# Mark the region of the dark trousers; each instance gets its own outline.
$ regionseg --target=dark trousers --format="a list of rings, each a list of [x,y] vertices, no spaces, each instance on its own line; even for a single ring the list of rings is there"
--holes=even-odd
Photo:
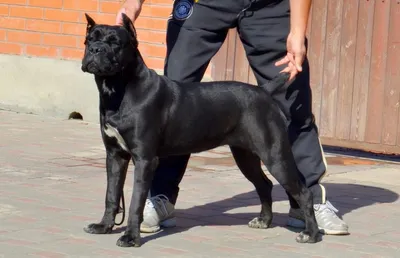
[[[180,13],[173,15],[168,23],[167,34],[167,53],[164,74],[174,80],[185,82],[193,82],[201,80],[210,61],[222,45],[230,28],[236,28],[246,51],[247,57],[259,85],[264,83],[279,73],[284,67],[275,67],[275,62],[286,55],[286,41],[290,27],[290,15],[289,0],[260,0],[254,1],[246,0],[242,1],[222,0],[200,0],[194,4],[191,15],[187,19],[182,19],[182,13],[185,14],[187,4],[180,2],[188,0],[174,0],[174,10],[179,9]],[[325,173],[326,165],[319,139],[311,108],[311,102],[310,76],[307,59],[303,66],[303,72],[298,75],[286,92],[276,96],[275,100],[281,102],[283,107],[291,114],[288,124],[290,138],[295,159],[303,180],[313,193],[315,203],[325,203],[325,188],[318,183]],[[173,204],[177,201],[179,185],[185,171],[190,155],[184,155],[161,159],[152,184],[150,195],[165,194]],[[291,207],[298,208],[297,203],[289,196]],[[180,4],[180,8],[175,7]]]

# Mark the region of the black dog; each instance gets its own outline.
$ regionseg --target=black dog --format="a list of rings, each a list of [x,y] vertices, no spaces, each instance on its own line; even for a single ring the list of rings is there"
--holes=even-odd
[[[288,74],[281,74],[262,88],[238,82],[178,83],[147,68],[138,50],[138,43],[135,30],[131,21],[126,15],[123,16],[124,26],[97,25],[93,19],[86,15],[88,21],[85,53],[82,63],[82,71],[94,74],[100,96],[100,116],[101,132],[106,150],[107,188],[104,214],[100,223],[88,225],[84,231],[94,234],[110,233],[115,223],[115,217],[119,210],[119,202],[122,195],[128,164],[131,158],[135,164],[133,193],[130,205],[128,222],[125,234],[116,242],[119,247],[140,246],[140,230],[146,198],[160,157],[205,151],[223,145],[229,145],[237,165],[248,180],[254,184],[262,204],[261,215],[250,222],[249,226],[257,228],[268,228],[272,219],[272,182],[266,177],[261,168],[260,160],[265,164],[270,172],[277,180],[297,201],[305,215],[306,229],[295,239],[301,243],[313,243],[317,241],[318,229],[313,208],[312,194],[299,179],[299,173],[294,160],[286,130],[284,116],[268,92],[283,86],[288,79]]]

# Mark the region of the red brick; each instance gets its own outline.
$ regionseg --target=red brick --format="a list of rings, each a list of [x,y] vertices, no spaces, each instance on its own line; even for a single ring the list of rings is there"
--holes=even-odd
[[[44,34],[43,37],[43,44],[46,45],[53,46],[72,47],[76,47],[76,43],[77,43],[76,37],[67,35],[48,34]]]
[[[94,19],[97,24],[105,24],[114,25],[116,22],[116,15],[114,14],[108,14],[96,13],[92,13],[88,12],[89,15]],[[81,17],[81,22],[85,23],[86,24],[87,22],[85,16],[83,15],[82,19]]]
[[[64,10],[52,9],[46,9],[44,13],[44,19],[57,21],[74,22],[79,22],[81,14],[81,12]]]
[[[144,3],[151,4],[162,4],[172,6],[172,2],[169,0],[148,0]]]
[[[32,56],[51,57],[57,57],[58,51],[56,47],[43,46],[27,45],[26,48],[25,52],[28,56]]]
[[[48,7],[53,8],[61,8],[62,6],[63,0],[29,0],[29,5],[32,6]]]
[[[41,33],[30,32],[22,31],[8,31],[7,34],[7,41],[11,42],[20,43],[36,44],[40,44],[42,36]]]
[[[26,30],[38,31],[43,32],[48,32],[57,33],[61,32],[61,23],[59,22],[48,21],[36,20],[27,20],[26,23]]]
[[[85,47],[84,43],[85,39],[85,37],[83,36],[81,37],[77,37],[77,46],[75,46],[79,49],[84,49]]]
[[[166,42],[166,35],[165,31],[156,31],[141,29],[137,29],[138,38],[140,42],[148,42],[160,44],[165,44]]]
[[[82,49],[66,48],[65,48],[61,50],[61,57],[65,59],[68,59],[81,60],[83,56],[84,52]]]
[[[0,14],[1,16],[6,15],[10,14],[9,13],[9,7],[6,5],[0,5]]]
[[[37,19],[41,19],[43,16],[43,10],[42,8],[32,7],[13,6],[11,6],[11,7],[10,12],[10,16],[19,17],[30,18]]]
[[[142,10],[140,14],[141,17],[150,17],[155,18],[153,17],[164,18],[168,18],[168,17],[171,13],[172,9],[170,6],[166,6],[148,5],[143,5]]]
[[[145,62],[148,67],[152,69],[163,69],[164,67],[164,58],[159,58],[143,56]]]
[[[0,0],[0,4],[9,4],[18,5],[22,5],[27,3],[27,0]]]
[[[138,28],[150,29],[162,31],[165,31],[167,27],[167,19],[154,19],[146,17],[139,17],[135,22],[135,27]]]
[[[158,45],[146,43],[142,43],[142,41],[139,45],[139,48],[142,54],[146,56],[153,57],[161,57],[161,58],[165,57],[166,53],[166,49],[165,45]]]
[[[102,1],[100,4],[100,12],[109,13],[113,13],[115,16],[116,14],[122,5],[121,6],[121,2],[111,1]]]
[[[0,23],[2,28],[15,29],[24,29],[25,27],[25,19],[19,18],[1,17],[0,18]]]
[[[98,0],[88,0],[82,1],[84,0],[64,0],[64,4],[63,5],[64,9],[70,9],[82,11],[98,11]]]
[[[62,26],[62,33],[65,34],[75,35],[79,35],[81,36],[86,34],[86,24],[68,23],[63,23]]]
[[[0,41],[5,41],[6,37],[6,31],[1,29],[0,30]]]

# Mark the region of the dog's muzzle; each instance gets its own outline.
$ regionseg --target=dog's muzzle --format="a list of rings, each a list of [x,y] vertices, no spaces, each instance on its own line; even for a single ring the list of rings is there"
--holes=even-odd
[[[95,42],[94,44],[88,45],[85,51],[85,55],[83,59],[81,68],[83,72],[88,72],[97,75],[111,75],[116,73],[118,69],[118,64],[114,58],[114,54],[111,48],[107,44]]]

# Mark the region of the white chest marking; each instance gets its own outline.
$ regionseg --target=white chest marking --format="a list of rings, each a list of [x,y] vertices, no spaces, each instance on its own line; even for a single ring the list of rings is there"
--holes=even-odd
[[[104,126],[104,133],[108,136],[114,138],[116,138],[118,145],[124,150],[128,152],[129,152],[129,148],[128,148],[126,143],[122,136],[120,134],[117,129],[111,126],[107,123]]]

